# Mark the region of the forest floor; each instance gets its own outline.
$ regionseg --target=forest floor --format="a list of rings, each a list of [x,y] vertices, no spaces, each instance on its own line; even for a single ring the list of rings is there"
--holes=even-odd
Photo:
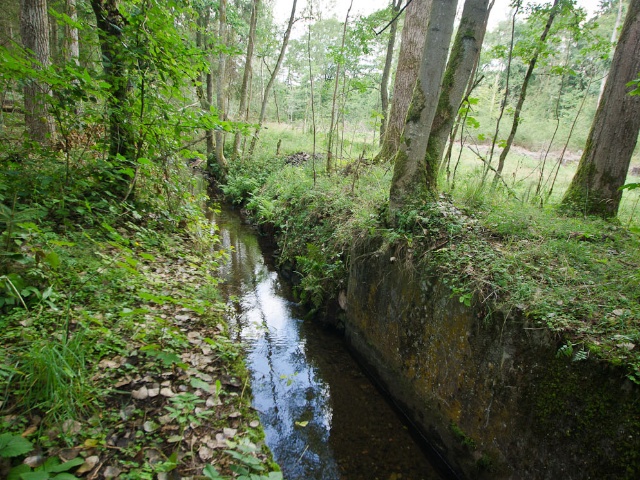
[[[11,310],[0,319],[0,339],[4,348],[0,354],[0,477],[12,480],[97,478],[142,479],[203,478],[229,478],[232,474],[252,474],[259,478],[282,478],[272,462],[262,440],[263,433],[255,411],[250,408],[251,394],[240,345],[231,342],[224,318],[225,306],[217,292],[216,268],[224,258],[215,238],[203,241],[184,233],[179,235],[152,228],[134,217],[115,228],[106,225],[48,232],[23,243],[19,253],[25,261],[39,259],[37,267],[56,280],[55,290],[37,292],[19,284],[21,276],[2,276],[7,286],[12,278],[28,308]],[[5,302],[12,298],[4,292]]]

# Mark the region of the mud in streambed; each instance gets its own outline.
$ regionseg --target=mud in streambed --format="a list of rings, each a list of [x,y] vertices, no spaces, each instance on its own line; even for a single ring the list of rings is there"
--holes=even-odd
[[[222,269],[226,292],[236,311],[228,320],[237,338],[246,345],[254,407],[258,410],[266,436],[266,441],[287,480],[377,479],[432,480],[447,478],[438,473],[427,457],[424,445],[413,435],[387,400],[370,381],[349,353],[341,337],[311,322],[302,320],[304,313],[294,302],[288,285],[282,281],[262,250],[255,232],[233,211],[225,209],[212,220],[218,227],[225,248],[234,247],[229,260]]]

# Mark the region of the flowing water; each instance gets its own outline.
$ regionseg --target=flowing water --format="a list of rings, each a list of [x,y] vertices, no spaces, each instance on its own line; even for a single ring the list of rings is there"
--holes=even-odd
[[[229,320],[237,339],[246,345],[254,406],[258,411],[266,436],[266,441],[287,480],[377,479],[384,480],[396,479],[411,480],[443,478],[430,463],[420,442],[414,437],[393,408],[354,361],[339,335],[302,318],[304,313],[294,302],[288,285],[282,281],[261,248],[255,231],[244,224],[234,211],[224,210],[212,220],[218,225],[224,248],[233,247],[229,260],[222,268],[228,294],[237,311]]]

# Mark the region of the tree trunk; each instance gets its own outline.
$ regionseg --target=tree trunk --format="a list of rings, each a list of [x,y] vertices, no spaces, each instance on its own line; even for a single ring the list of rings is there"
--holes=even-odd
[[[457,0],[433,0],[428,22],[425,42],[418,77],[407,116],[405,130],[395,162],[390,194],[390,219],[393,221],[397,212],[404,207],[413,203],[419,203],[435,194],[437,187],[437,175],[438,165],[428,165],[426,159],[427,146],[433,121],[436,111],[456,13]]]
[[[49,30],[47,0],[21,0],[20,28],[23,45],[33,59],[33,68],[37,70],[44,70],[50,66],[50,53]],[[27,132],[31,139],[43,144],[47,142],[47,137],[53,134],[54,130],[52,119],[48,113],[47,100],[51,93],[47,85],[34,79],[28,79],[24,87],[24,105],[25,121]]]
[[[493,181],[493,187],[495,187],[501,175],[505,162],[507,156],[513,143],[520,119],[520,116],[526,96],[528,85],[536,65],[542,46],[545,42],[555,18],[559,11],[558,4],[560,0],[554,0],[545,28],[539,40],[538,46],[530,60],[529,65],[524,78],[519,97],[516,106],[511,130],[506,142],[506,144],[501,153],[499,159],[498,164]]]
[[[109,94],[107,98],[107,109],[109,120],[109,138],[110,142],[109,155],[115,169],[132,166],[135,154],[134,133],[131,126],[131,110],[129,105],[128,72],[123,62],[126,54],[122,39],[125,22],[118,9],[117,0],[91,0],[91,5],[96,17],[105,78],[110,85]],[[126,195],[129,189],[129,182],[126,177],[122,176],[114,183],[115,195]]]
[[[384,67],[381,80],[381,85],[380,89],[381,95],[381,107],[382,115],[380,129],[380,145],[382,146],[388,115],[388,108],[389,102],[388,87],[397,31],[397,19],[392,21],[390,28]],[[395,18],[399,11],[403,0],[391,0],[391,10],[392,18]]]
[[[79,65],[79,37],[78,30],[76,27],[69,25],[65,25],[65,60]],[[77,23],[78,17],[76,4],[76,0],[66,0],[66,12],[70,19]]]
[[[307,55],[309,72],[310,82],[310,96],[311,108],[312,122],[313,144],[312,161],[314,189],[316,185],[316,168],[315,161],[317,145],[317,136],[316,115],[315,108],[314,85],[312,65],[311,54],[311,23],[308,27],[307,44]]]
[[[628,94],[632,87],[626,87],[627,83],[637,78],[640,67],[640,0],[631,0],[627,14],[613,58],[602,99],[597,110],[578,169],[562,201],[562,206],[568,210],[587,215],[597,215],[607,218],[616,217],[622,195],[620,188],[625,182],[630,162],[640,131],[640,96],[632,96]]]
[[[493,0],[489,6],[489,0],[467,0],[465,4],[445,73],[437,109],[430,133],[427,151],[427,164],[437,166],[439,168],[446,143],[469,82],[471,75],[478,60],[486,29],[488,17],[493,5]]]
[[[400,141],[420,66],[429,14],[433,0],[413,0],[407,7],[405,13],[405,21],[401,37],[401,44],[395,78],[391,107],[386,124],[385,133],[380,152],[376,157],[375,162],[385,162],[393,159],[400,146]]]
[[[334,87],[332,99],[332,106],[328,136],[327,155],[326,172],[331,173],[334,167],[332,147],[333,145],[334,122],[336,123],[335,127],[337,131],[337,123],[335,117],[337,93],[340,75],[340,62],[337,62],[336,69]],[[343,53],[346,39],[346,34],[349,16],[353,4],[353,0],[351,0],[346,16],[343,28],[343,32],[341,44],[341,51]]]
[[[269,95],[280,69],[283,62],[295,17],[296,8],[297,4],[297,0],[294,0],[293,3],[290,16],[286,30],[284,35],[283,42],[275,67],[265,88],[263,96],[261,109],[257,127],[249,149],[249,156],[253,155],[258,138],[265,116]]]
[[[624,1],[622,0],[618,0],[618,10],[613,30],[611,35],[610,42],[612,46],[612,52],[613,50],[613,46],[616,42],[618,30],[620,26],[622,18],[623,7]],[[602,98],[606,82],[607,76],[605,75],[601,81],[598,99],[598,104]]]
[[[226,53],[220,52],[218,56],[218,67],[216,87],[216,93],[217,113],[220,120],[224,120],[224,113],[225,91],[224,85],[226,70]],[[224,132],[220,130],[216,130],[215,135],[216,140],[215,145],[217,162],[224,175],[227,169],[227,161],[224,155]],[[219,21],[218,42],[226,42],[226,12],[227,0],[220,0],[219,5]]]
[[[251,77],[252,63],[257,22],[258,10],[260,6],[260,0],[253,0],[246,57],[242,83],[240,94],[239,116],[238,120],[246,122],[248,118],[246,114],[247,106],[248,91],[249,81]],[[235,134],[233,151],[235,159],[240,157],[240,145],[241,135],[239,132]]]

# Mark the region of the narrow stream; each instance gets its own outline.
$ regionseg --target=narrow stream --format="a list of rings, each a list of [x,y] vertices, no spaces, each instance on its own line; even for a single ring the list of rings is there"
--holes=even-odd
[[[229,260],[221,269],[226,287],[237,313],[228,320],[234,333],[247,347],[247,365],[250,371],[254,406],[259,413],[266,436],[266,441],[287,480],[333,479],[402,480],[441,479],[422,449],[395,411],[363,372],[348,352],[341,337],[311,322],[301,320],[304,313],[293,301],[290,290],[264,255],[255,232],[243,223],[238,214],[230,210],[224,210],[212,220],[218,225],[224,247],[234,247]]]

